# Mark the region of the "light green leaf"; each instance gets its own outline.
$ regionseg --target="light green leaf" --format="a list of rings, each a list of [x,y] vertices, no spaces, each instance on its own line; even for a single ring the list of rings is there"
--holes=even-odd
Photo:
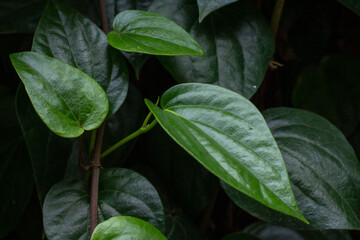
[[[199,10],[199,22],[201,23],[204,18],[211,13],[221,8],[222,7],[237,1],[238,0],[197,0],[197,2]]]
[[[164,212],[160,198],[156,190],[144,177],[137,173],[127,169],[121,169],[111,168],[101,171],[99,182],[98,219],[100,223],[112,217],[122,215],[131,216],[140,218],[152,224],[161,231],[165,231]],[[90,215],[90,200],[88,188],[82,181],[74,181],[69,179],[55,184],[46,197],[43,209],[43,217],[45,232],[49,240],[80,240],[90,239],[89,229],[90,227],[89,219]]]
[[[158,230],[152,225],[140,219],[134,217],[124,216],[119,216],[117,217],[113,217],[104,222],[100,224],[96,227],[92,236],[90,240],[111,240],[115,239],[120,240],[167,240],[167,238]]]
[[[284,215],[266,207],[224,184],[222,185],[225,191],[236,204],[251,214],[270,223],[301,229],[360,229],[360,166],[354,151],[341,132],[328,121],[318,115],[298,109],[286,108],[275,108],[264,111],[264,116],[280,149],[286,163],[295,196],[301,211],[310,224],[306,225],[296,219]]]
[[[168,55],[172,56],[177,55],[187,55],[202,56],[204,53],[199,44],[185,31],[175,23],[164,17],[156,14],[138,10],[128,10],[120,13],[115,17],[113,25],[115,31],[110,32],[108,35],[108,40],[111,45],[119,50],[144,53],[156,55]]]
[[[161,109],[146,99],[146,103],[164,130],[182,147],[191,155],[211,172],[233,187],[263,204],[273,209],[306,221],[299,210],[292,192],[286,168],[280,152],[261,114],[252,103],[240,95],[226,89],[212,85],[192,83],[194,84],[181,84],[174,87],[165,92],[161,99]]]
[[[13,65],[24,84],[27,92],[36,111],[40,117],[51,130],[60,136],[69,138],[80,136],[86,130],[91,130],[97,128],[104,120],[108,112],[109,107],[107,98],[104,91],[95,80],[79,70],[65,63],[53,58],[34,52],[24,52],[9,55]]]
[[[194,37],[194,39],[200,43],[205,53],[205,57],[181,56],[173,57],[157,56],[161,63],[169,72],[177,82],[182,83],[191,82],[208,83],[218,85],[229,89],[239,93],[249,99],[258,89],[263,80],[268,67],[269,62],[273,56],[274,50],[274,38],[267,22],[251,0],[242,0],[229,6],[224,7],[215,13],[210,15],[200,24],[198,20],[198,14],[197,5],[195,0],[155,0],[148,10],[173,20]]]
[[[121,54],[110,46],[107,41],[106,34],[94,23],[75,10],[56,0],[49,0],[35,34],[32,47],[32,51],[44,54],[51,57],[56,58],[77,68],[96,80],[105,91],[109,102],[109,118],[117,111],[124,101],[128,90],[128,75],[127,66],[124,59]]]

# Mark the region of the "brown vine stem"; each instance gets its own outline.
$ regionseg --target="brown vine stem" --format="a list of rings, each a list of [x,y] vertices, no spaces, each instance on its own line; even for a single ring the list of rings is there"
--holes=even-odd
[[[98,219],[97,220],[98,214],[98,200],[99,182],[100,170],[101,166],[100,159],[101,149],[103,140],[103,136],[105,124],[105,120],[101,125],[96,132],[95,142],[91,157],[90,165],[92,170],[91,190],[90,203],[90,234],[91,236],[94,230],[97,225]],[[102,29],[106,35],[108,32],[108,27],[106,9],[105,0],[99,0]]]
[[[283,8],[285,1],[286,0],[277,0],[275,4],[275,6],[273,12],[270,27],[271,25],[271,30],[273,31],[274,35],[275,36],[276,36],[282,13]]]
[[[95,143],[91,158],[90,164],[92,171],[91,191],[90,202],[90,232],[92,236],[92,234],[97,224],[98,208],[98,202],[99,180],[100,170],[101,166],[100,161],[100,156],[102,144],[105,122],[103,122],[101,126],[97,129]]]

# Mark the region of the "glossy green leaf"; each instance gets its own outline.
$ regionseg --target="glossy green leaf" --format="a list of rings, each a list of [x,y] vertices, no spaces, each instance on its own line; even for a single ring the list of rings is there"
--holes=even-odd
[[[318,66],[307,69],[300,74],[298,81],[294,89],[292,98],[294,106],[315,112],[323,116],[328,119],[339,128],[355,147],[358,142],[358,136],[360,136],[360,106],[360,94],[359,96],[360,82],[358,81],[360,74],[360,62],[358,59],[344,55],[329,55],[322,60]],[[356,150],[360,155],[360,147]]]
[[[356,13],[356,14],[360,16],[360,2],[356,0],[339,0],[337,1],[344,5],[351,10]]]
[[[112,28],[112,24],[116,14],[126,10],[130,10],[130,9],[146,11],[153,1],[154,0],[106,0],[106,9],[108,22],[109,26],[109,29],[113,30]],[[129,61],[133,68],[135,72],[137,79],[139,79],[141,70],[143,66],[149,58],[149,55],[132,52],[122,52],[125,58]]]
[[[170,194],[182,207],[190,212],[195,216],[200,213],[211,200],[214,193],[215,179],[213,175],[197,162],[162,130],[161,127],[156,127],[147,134],[148,155],[154,167],[162,181],[166,186]]]
[[[157,13],[173,20],[192,35],[202,46],[205,53],[205,57],[158,57],[163,66],[167,69],[177,82],[183,83],[188,82],[211,83],[230,89],[241,94],[249,99],[257,90],[263,80],[270,61],[274,52],[274,42],[273,35],[266,20],[250,0],[242,0],[235,4],[222,8],[215,14],[210,15],[200,24],[198,21],[197,5],[195,0],[155,0],[149,9],[149,11]]]
[[[25,0],[2,0],[0,7],[0,33],[33,33],[37,26],[43,11],[48,0],[35,0],[31,1]],[[73,7],[74,7],[90,18],[94,21],[98,23],[99,21],[97,10],[93,1],[89,0],[62,0]]]
[[[126,216],[116,216],[118,217],[113,217],[100,224],[96,227],[92,236],[90,240],[111,240],[115,239],[120,240],[166,240],[168,239],[158,230],[152,225],[138,218]]]
[[[77,69],[56,59],[34,52],[22,52],[24,53],[11,54],[10,57],[13,65],[24,84],[27,92],[36,111],[48,127],[55,133],[63,137],[78,137],[86,130],[91,130],[97,128],[104,120],[108,112],[109,104],[105,92],[94,80],[84,73]]]
[[[32,50],[60,60],[69,64],[79,69],[96,80],[105,91],[109,101],[109,111],[108,115],[111,116],[117,111],[124,101],[128,90],[128,75],[127,66],[121,54],[107,44],[106,34],[95,24],[75,10],[64,5],[59,0],[49,0],[35,34],[33,43]]]
[[[360,168],[359,163],[353,150],[341,132],[325,119],[315,114],[298,109],[284,108],[276,108],[264,111],[264,116],[281,151],[288,169],[294,193],[300,209],[311,225],[306,225],[297,220],[274,211],[261,205],[227,185],[223,184],[225,191],[236,204],[251,214],[267,222],[299,229],[360,229]]]
[[[197,4],[199,9],[199,22],[201,23],[204,18],[211,13],[227,5],[237,1],[238,0],[197,0]]]
[[[31,197],[33,190],[33,179],[32,175],[31,164],[27,150],[16,115],[15,108],[15,102],[12,96],[0,97],[0,160],[0,187],[1,191],[0,204],[1,208],[0,221],[0,238],[2,239],[17,226]]]
[[[244,233],[233,233],[228,235],[221,239],[224,240],[258,240],[260,239],[252,235]]]
[[[138,10],[129,10],[119,13],[115,18],[113,24],[115,31],[110,32],[108,35],[108,40],[111,45],[119,50],[144,53],[156,55],[168,55],[172,56],[177,55],[187,55],[202,56],[204,53],[200,46],[189,34],[176,24],[170,20],[162,16],[156,14]]]
[[[290,229],[265,223],[261,224],[256,223],[247,227],[244,231],[249,233],[253,235],[262,240],[290,240],[288,239],[295,240],[352,240],[351,236],[349,232],[341,230],[341,231],[332,230],[324,231],[297,231]]]
[[[164,231],[164,213],[160,198],[154,187],[142,176],[128,169],[116,169],[114,168],[101,171],[99,183],[99,191],[98,214],[99,222],[102,222],[111,217],[122,215],[138,217],[152,224],[161,231]],[[66,180],[55,185],[49,192],[45,200],[43,211],[45,232],[49,240],[66,239],[70,240],[81,239],[89,239],[89,214],[90,202],[88,189],[82,181]]]
[[[306,221],[299,210],[293,195],[285,165],[280,152],[261,114],[252,103],[240,95],[226,89],[213,85],[193,83],[194,84],[180,84],[166,91],[160,101],[161,109],[146,99],[146,103],[163,129],[184,149],[211,172],[224,181],[245,194],[269,207],[300,219]]]
[[[34,178],[40,202],[42,205],[47,193],[53,185],[63,179],[66,166],[66,161],[69,157],[71,152],[71,141],[60,137],[50,131],[36,113],[31,103],[23,85],[21,84],[18,89],[16,99],[16,108],[17,114],[28,150],[32,166]]]

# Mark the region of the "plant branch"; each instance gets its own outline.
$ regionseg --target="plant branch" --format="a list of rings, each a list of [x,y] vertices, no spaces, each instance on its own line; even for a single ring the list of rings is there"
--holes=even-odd
[[[138,136],[143,134],[149,131],[157,124],[157,120],[156,119],[152,121],[151,124],[147,125],[144,127],[139,128],[139,129],[128,136],[124,138],[112,146],[104,152],[101,154],[100,158],[104,158],[105,157],[122,145],[135,138]]]
[[[92,153],[90,164],[92,171],[91,191],[90,202],[90,233],[92,234],[97,224],[98,208],[98,198],[100,167],[101,169],[100,160],[101,147],[102,145],[104,128],[105,124],[105,122],[103,122],[101,126],[97,129],[95,142],[94,149]]]
[[[286,0],[277,0],[275,4],[275,5],[272,16],[271,23],[271,30],[273,31],[274,35],[275,36],[276,36],[282,13],[283,8],[285,1]]]
[[[108,34],[109,30],[108,28],[108,24],[106,10],[105,0],[99,0],[100,10],[101,22],[102,30],[106,33],[104,34]]]

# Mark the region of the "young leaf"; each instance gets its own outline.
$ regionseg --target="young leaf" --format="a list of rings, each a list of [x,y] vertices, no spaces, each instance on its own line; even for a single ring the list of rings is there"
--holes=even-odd
[[[106,169],[101,172],[99,183],[98,217],[100,222],[112,217],[122,215],[132,216],[140,218],[152,224],[161,231],[164,231],[165,226],[164,221],[164,212],[160,198],[156,190],[144,177],[137,173],[127,169]],[[77,240],[82,235],[82,239],[89,239],[90,235],[89,231],[90,201],[89,194],[86,187],[82,181],[65,180],[53,186],[46,197],[43,209],[45,232],[49,240]]]
[[[110,46],[107,41],[105,33],[95,24],[75,10],[64,5],[59,0],[49,0],[35,34],[32,47],[32,51],[38,52],[65,62],[79,69],[96,80],[105,91],[109,101],[109,110],[108,117],[112,116],[119,108],[124,101],[128,90],[128,75],[127,66],[121,54]]]
[[[131,9],[138,10],[146,11],[153,1],[154,0],[106,0],[106,10],[109,27],[112,31],[112,24],[116,14],[123,11]],[[122,53],[132,66],[135,72],[137,79],[139,79],[141,70],[143,66],[149,58],[149,55],[133,52],[122,52]]]
[[[102,88],[97,84],[95,80],[79,70],[71,66],[56,59],[34,52],[23,52],[9,55],[13,65],[24,84],[27,92],[36,111],[41,118],[50,129],[59,136],[71,138],[78,137],[86,130],[91,130],[97,128],[104,120],[108,112],[109,107],[106,95]]]
[[[201,23],[205,17],[214,11],[215,11],[226,5],[230,4],[237,1],[238,0],[197,0],[197,4],[199,9],[199,22]]]
[[[174,87],[165,92],[161,99],[161,109],[146,99],[146,103],[163,129],[182,147],[191,155],[211,172],[224,181],[250,197],[271,208],[307,222],[299,210],[292,192],[286,168],[280,152],[262,116],[255,106],[242,96],[231,91],[214,85],[200,84],[192,84],[181,84]]]
[[[205,54],[199,44],[185,31],[175,23],[165,17],[152,13],[136,10],[128,10],[118,14],[114,20],[113,26],[115,30],[108,34],[108,40],[111,45],[119,50],[144,53],[156,55],[168,55],[172,56],[177,55],[188,55],[201,56]]]
[[[90,240],[111,240],[115,239],[130,240],[167,240],[167,238],[158,230],[152,225],[138,218],[126,216],[116,216],[118,217],[113,217],[100,224],[96,227],[92,236]]]
[[[200,43],[203,48],[206,56],[201,58],[188,56],[174,57],[157,56],[162,64],[170,73],[176,81],[181,83],[190,82],[209,83],[219,85],[239,93],[249,99],[257,90],[263,80],[268,67],[269,62],[273,56],[274,50],[274,38],[267,22],[251,0],[242,0],[221,9],[215,14],[211,14],[200,24],[198,21],[197,5],[195,0],[155,0],[148,10],[169,18],[173,20],[188,32]]]
[[[267,222],[299,229],[360,229],[360,174],[360,168],[359,163],[353,150],[341,132],[325,119],[315,114],[301,110],[288,108],[276,108],[264,111],[264,116],[282,153],[288,169],[294,192],[300,209],[311,225],[306,225],[297,220],[265,207],[246,196],[224,184],[225,191],[236,204],[251,214]]]

